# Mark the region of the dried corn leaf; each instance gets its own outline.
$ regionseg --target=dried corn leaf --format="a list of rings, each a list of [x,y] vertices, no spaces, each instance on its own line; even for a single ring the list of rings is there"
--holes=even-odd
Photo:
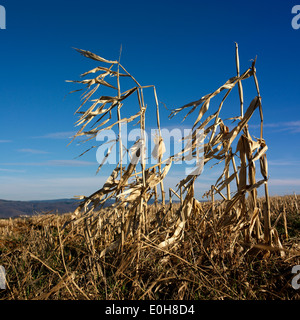
[[[103,67],[99,66],[100,67],[97,67],[80,75],[82,77],[83,77],[89,74],[98,72],[99,71],[104,71],[113,76],[118,76],[116,75],[123,77],[128,77],[129,75],[116,72],[108,68]]]
[[[84,56],[91,59],[102,62],[112,64],[117,64],[118,62],[119,61],[115,61],[107,60],[89,51],[84,50],[80,49],[74,48],[75,50]]]
[[[169,246],[173,244],[179,240],[182,235],[186,222],[190,215],[193,207],[194,195],[194,186],[192,183],[188,191],[182,207],[181,214],[180,218],[177,220],[176,224],[176,228],[174,233],[173,236],[160,243],[158,246],[160,248],[164,248]]]
[[[246,79],[251,76],[252,76],[253,73],[252,68],[250,68],[244,72],[240,77],[235,77],[231,78],[223,85],[214,92],[210,94],[204,96],[198,100],[187,104],[182,107],[172,110],[171,114],[169,116],[170,118],[174,117],[177,113],[183,110],[192,106],[193,106],[193,109],[187,114],[185,118],[200,105],[206,101],[212,98],[218,94],[225,89],[231,89],[235,86],[238,81]],[[199,120],[201,119],[201,115],[199,111],[200,118]],[[205,113],[204,111],[203,114]]]
[[[158,135],[157,134],[154,138],[154,144],[155,144],[154,148],[152,152],[152,156],[154,159],[158,159],[161,158],[166,151],[165,145],[162,137]]]

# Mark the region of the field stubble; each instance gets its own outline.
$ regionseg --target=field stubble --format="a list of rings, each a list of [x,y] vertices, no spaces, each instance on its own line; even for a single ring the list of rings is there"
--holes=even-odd
[[[179,108],[171,110],[170,118],[187,111],[184,119],[193,114],[195,120],[185,149],[162,160],[165,150],[161,129],[158,99],[155,86],[143,86],[121,65],[120,60],[108,60],[86,50],[76,49],[81,55],[103,65],[83,73],[80,80],[70,81],[84,86],[77,91],[85,89],[81,104],[75,113],[80,117],[75,125],[81,127],[74,137],[86,138],[81,142],[88,142],[106,130],[118,126],[118,138],[109,141],[111,145],[99,166],[97,172],[101,169],[114,146],[118,146],[120,157],[119,162],[103,186],[89,196],[79,196],[81,202],[72,215],[40,215],[32,218],[1,221],[0,231],[0,263],[5,267],[7,274],[7,289],[0,293],[2,299],[224,299],[299,299],[299,292],[291,287],[293,265],[299,265],[299,201],[296,196],[270,198],[268,184],[269,176],[266,152],[268,148],[263,136],[263,108],[256,70],[256,57],[249,67],[241,74],[237,43],[235,49],[236,74],[214,91]],[[176,191],[169,189],[169,204],[166,203],[164,181],[174,163],[191,158],[197,159],[195,170],[178,183]],[[195,183],[201,174],[204,166],[214,166],[223,163],[224,167],[222,174],[205,194],[209,202],[201,203],[195,195]],[[156,110],[157,129],[156,146],[151,153],[158,163],[150,167],[145,166],[146,109]],[[140,136],[129,149],[125,148],[125,154],[133,160],[125,167],[123,162],[122,123],[134,125],[139,124]],[[221,112],[227,98],[237,86],[240,110],[227,119],[221,119]],[[252,79],[257,94],[246,109],[242,82]],[[248,123],[255,112],[260,120],[260,137],[256,138],[250,134]],[[122,117],[121,108],[128,108],[128,98],[136,96],[136,113],[127,118]],[[143,94],[145,90],[152,90],[155,104],[147,106]],[[95,99],[94,95],[101,86],[112,92]],[[120,79],[129,80],[131,88],[122,93]],[[210,103],[218,95],[224,96],[218,105]],[[262,186],[264,190],[264,197],[259,199],[257,191]],[[180,199],[180,204],[171,203],[173,194]],[[114,202],[109,208],[103,208],[108,199]],[[202,130],[207,142],[197,138]],[[84,77],[97,73],[90,80]],[[96,147],[92,146],[79,156]],[[197,157],[201,149],[204,156]],[[158,186],[162,199],[160,204]],[[152,196],[155,204],[150,206]],[[85,111],[81,109],[91,104]]]
[[[148,233],[143,235],[140,242],[136,241],[138,235],[130,235],[121,252],[107,252],[105,257],[100,257],[100,252],[112,242],[108,232],[103,236],[99,235],[95,237],[95,250],[91,251],[86,244],[84,232],[87,228],[70,225],[63,229],[64,224],[70,219],[70,214],[61,215],[45,214],[27,218],[0,220],[0,264],[4,266],[7,274],[7,289],[0,291],[0,299],[150,299],[291,299],[299,299],[299,292],[291,287],[292,275],[291,270],[294,265],[300,264],[299,249],[300,230],[299,201],[293,196],[270,198],[272,226],[276,226],[284,250],[267,249],[256,244],[245,243],[240,230],[234,231],[231,224],[219,223],[222,212],[216,213],[215,217],[209,215],[210,203],[203,203],[201,212],[189,219],[180,242],[168,249],[159,247],[161,233],[167,237],[172,230],[167,230],[178,213],[179,204],[173,204],[173,208],[158,220],[157,215],[163,212],[156,211],[154,205],[148,208]],[[152,235],[157,232],[157,238]],[[156,225],[160,220],[160,226]],[[111,235],[116,233],[112,230]],[[279,253],[284,252],[284,256]]]

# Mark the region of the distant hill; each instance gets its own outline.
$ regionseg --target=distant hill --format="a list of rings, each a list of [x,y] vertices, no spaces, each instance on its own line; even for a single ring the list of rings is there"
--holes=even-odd
[[[73,212],[77,207],[80,201],[75,199],[61,199],[47,200],[25,201],[0,200],[0,219],[3,218],[17,217],[22,215],[26,215],[30,216],[36,214],[44,212],[52,211],[54,213],[62,214],[64,213]],[[104,206],[105,207],[112,205],[116,201],[109,199]],[[150,199],[148,203],[150,205],[154,203],[154,199]],[[178,203],[174,198],[173,203]]]
[[[78,204],[78,200],[72,199],[59,199],[55,200],[33,201],[20,201],[0,200],[0,218],[5,218],[14,217],[22,215],[32,215],[43,212],[53,211],[53,213],[58,213],[60,214],[74,211]]]

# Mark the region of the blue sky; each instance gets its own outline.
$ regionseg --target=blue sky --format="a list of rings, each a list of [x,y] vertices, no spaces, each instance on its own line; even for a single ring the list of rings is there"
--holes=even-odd
[[[177,108],[215,90],[236,73],[234,55],[234,41],[239,43],[241,70],[246,70],[251,64],[251,60],[257,56],[256,68],[261,91],[265,125],[264,136],[269,147],[268,155],[271,195],[300,193],[300,166],[299,153],[300,121],[299,59],[300,55],[300,29],[294,30],[291,24],[293,16],[291,10],[297,1],[204,1],[200,0],[172,1],[95,1],[32,1],[1,0],[0,4],[6,8],[6,30],[0,30],[1,109],[0,130],[0,199],[22,200],[68,198],[78,194],[89,195],[103,184],[112,167],[107,166],[96,176],[97,163],[96,152],[92,151],[79,159],[74,159],[89,146],[73,144],[67,147],[71,137],[76,130],[74,124],[77,119],[74,113],[80,103],[80,94],[66,95],[69,91],[80,88],[64,81],[79,79],[80,74],[98,65],[79,55],[72,47],[88,50],[108,59],[118,59],[121,44],[122,50],[121,64],[143,85],[155,85],[160,99],[170,108]],[[162,126],[172,128],[183,125],[187,127],[193,123],[193,119],[189,119],[181,125],[182,115],[171,121],[167,119],[169,112],[161,107]],[[207,170],[198,187],[199,194],[219,176]],[[232,104],[224,105],[225,115],[236,114],[237,103],[233,94]],[[255,94],[253,83],[245,86],[246,101],[250,102]],[[178,182],[179,167],[166,181],[168,187]],[[250,128],[254,136],[259,136],[259,129],[254,122]],[[153,125],[151,110],[149,106],[149,125]]]

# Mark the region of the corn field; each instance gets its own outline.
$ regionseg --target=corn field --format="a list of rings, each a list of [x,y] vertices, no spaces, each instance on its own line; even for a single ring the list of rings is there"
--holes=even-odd
[[[267,144],[263,137],[263,109],[254,59],[249,68],[241,73],[237,43],[235,49],[236,74],[215,91],[170,112],[170,119],[185,112],[184,118],[195,118],[187,145],[182,151],[164,158],[165,147],[161,132],[165,119],[160,118],[160,105],[155,86],[151,85],[143,86],[123,67],[119,60],[108,60],[88,51],[76,49],[83,56],[101,65],[82,74],[80,80],[71,81],[83,86],[84,91],[81,104],[76,113],[79,117],[76,124],[79,128],[73,139],[80,137],[82,143],[96,138],[99,133],[114,127],[118,129],[118,138],[105,143],[110,144],[106,155],[98,167],[100,171],[114,146],[119,152],[119,162],[103,186],[89,196],[79,196],[80,203],[74,213],[61,217],[50,216],[30,223],[40,227],[41,238],[49,239],[49,247],[53,247],[51,255],[59,256],[61,262],[57,262],[65,273],[64,277],[49,265],[50,258],[45,256],[39,258],[28,249],[25,254],[28,265],[31,261],[42,265],[58,282],[60,286],[49,285],[38,297],[47,299],[52,295],[62,292],[60,298],[67,297],[89,299],[89,294],[106,299],[224,299],[228,298],[241,299],[279,298],[295,297],[295,292],[286,291],[287,267],[291,263],[299,263],[298,233],[295,241],[290,242],[288,233],[287,210],[292,210],[291,215],[298,214],[299,199],[292,198],[295,207],[289,206],[289,200],[283,205],[269,198],[268,179]],[[201,148],[203,153],[203,163],[171,189],[165,191],[164,182],[172,166],[190,156],[195,156]],[[222,174],[203,196],[208,200],[203,202],[195,197],[195,183],[201,179],[202,167],[208,168],[212,163],[222,168]],[[145,149],[146,111],[152,107],[151,114],[156,113],[157,131],[156,144],[151,153],[158,163],[147,166]],[[139,125],[140,136],[128,150],[122,143],[122,127],[124,123],[131,125]],[[243,81],[252,81],[257,94],[249,105],[245,105]],[[260,138],[255,138],[251,135],[248,122],[256,112],[260,120]],[[238,110],[233,110],[226,100],[236,86],[238,91]],[[220,118],[222,107],[235,112],[230,119],[234,125],[231,130],[225,123],[229,120]],[[284,273],[283,277],[270,285],[267,270]],[[153,92],[155,106],[147,105],[144,94],[146,90]],[[211,100],[217,96],[222,96],[216,110],[210,111]],[[115,94],[96,97],[96,93],[104,87]],[[121,115],[133,110],[132,97],[136,102],[136,112],[127,117]],[[133,85],[122,93],[121,86],[125,80]],[[195,138],[200,130],[204,133],[205,143]],[[276,290],[279,281],[283,291],[282,296]],[[263,189],[264,197],[258,197],[258,188]],[[126,167],[125,157],[132,159]],[[96,147],[92,145],[82,155]],[[46,229],[43,219],[49,221]],[[130,96],[131,102],[125,111]],[[56,236],[50,231],[53,226]],[[178,203],[171,199],[176,196]]]
[[[239,233],[246,245],[273,251],[277,250],[280,255],[284,256],[284,250],[276,230],[270,223],[270,204],[268,188],[268,166],[266,152],[268,148],[263,137],[263,120],[262,101],[256,74],[255,59],[247,70],[241,73],[239,59],[238,47],[236,43],[236,74],[215,91],[170,112],[170,119],[183,111],[188,111],[185,118],[192,115],[195,119],[190,137],[196,137],[198,130],[203,130],[208,142],[204,144],[203,159],[204,167],[214,160],[218,160],[218,166],[224,165],[223,173],[205,194],[212,199],[209,210],[204,211],[201,203],[194,195],[194,185],[196,180],[201,178],[201,170],[189,175],[177,183],[177,191],[169,189],[170,203],[166,204],[164,185],[164,181],[173,163],[186,157],[188,153],[195,154],[200,146],[198,139],[193,139],[184,150],[163,160],[164,144],[161,134],[161,124],[158,99],[155,86],[143,86],[117,61],[107,60],[88,51],[77,49],[83,56],[104,64],[84,73],[82,77],[99,72],[94,78],[75,81],[86,86],[82,103],[76,113],[80,115],[76,125],[81,127],[74,138],[85,136],[87,141],[93,139],[102,131],[118,126],[118,139],[111,141],[111,145],[118,144],[120,160],[103,187],[88,197],[81,196],[82,202],[76,210],[72,221],[73,225],[84,224],[86,242],[91,252],[96,253],[100,248],[94,244],[98,238],[111,238],[111,242],[100,251],[100,259],[111,251],[123,252],[127,243],[133,241],[137,244],[137,256],[136,263],[138,272],[139,258],[143,242],[153,245],[162,250],[178,244],[184,236],[185,225],[196,215],[201,216],[203,221],[199,226],[199,230],[206,230],[203,235],[207,247],[214,235],[221,229],[226,228],[233,238],[232,246]],[[145,164],[145,145],[143,135],[145,131],[146,106],[143,92],[148,89],[152,90],[155,98],[158,136],[153,152],[158,163],[148,168]],[[137,119],[140,126],[141,136],[130,150],[125,150],[134,160],[125,168],[122,163],[123,153],[121,124],[132,122]],[[236,85],[238,87],[240,111],[232,116],[235,126],[231,131],[220,117],[221,108],[225,107],[227,98]],[[254,81],[257,94],[246,109],[244,105],[243,81]],[[139,110],[128,118],[122,118],[121,112],[126,106],[126,98],[135,94]],[[249,130],[248,123],[254,112],[259,112],[260,120],[260,138],[253,138]],[[210,101],[222,92],[226,92],[216,112],[209,114]],[[111,88],[115,91],[115,96],[103,96],[91,100],[102,85]],[[120,80],[124,77],[130,78],[134,86],[125,92],[121,92]],[[256,189],[260,187],[264,188],[265,198],[264,203],[258,203]],[[173,194],[178,196],[181,201],[180,207],[174,211],[171,198]],[[149,208],[148,203],[153,195],[156,200],[156,212]],[[262,179],[257,181],[255,168],[258,162]],[[104,203],[114,198],[115,203],[103,211]],[[159,209],[157,203],[158,187],[160,187],[162,202]],[[118,121],[111,123],[113,111],[117,114]],[[116,84],[107,83],[106,78],[114,78]],[[221,201],[214,201],[216,194],[221,196]],[[92,103],[85,111],[81,109],[89,103]],[[104,165],[104,158],[97,171]],[[232,148],[236,139],[236,149]],[[110,155],[111,146],[106,156]]]

